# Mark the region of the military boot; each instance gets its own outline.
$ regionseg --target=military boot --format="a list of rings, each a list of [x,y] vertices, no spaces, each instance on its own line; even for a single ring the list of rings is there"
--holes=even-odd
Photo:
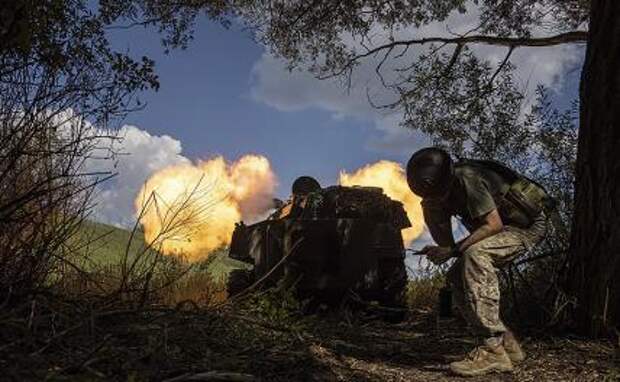
[[[450,363],[450,369],[454,374],[465,377],[476,376],[482,375],[495,372],[507,372],[513,370],[513,365],[502,344],[501,338],[493,338],[486,341],[485,344],[476,348],[462,361],[454,362]]]
[[[508,356],[514,365],[515,364],[521,362],[525,359],[525,354],[515,336],[511,331],[508,331],[503,334],[503,345],[506,352]]]

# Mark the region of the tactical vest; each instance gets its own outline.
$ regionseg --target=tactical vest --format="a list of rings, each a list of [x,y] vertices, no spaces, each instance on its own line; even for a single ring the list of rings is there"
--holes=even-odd
[[[476,166],[495,172],[507,180],[510,186],[506,192],[500,195],[493,195],[498,206],[498,210],[503,219],[523,228],[528,228],[543,211],[549,215],[556,208],[556,202],[548,193],[542,185],[535,181],[518,173],[506,166],[498,162],[490,160],[482,160],[462,159],[458,163]]]

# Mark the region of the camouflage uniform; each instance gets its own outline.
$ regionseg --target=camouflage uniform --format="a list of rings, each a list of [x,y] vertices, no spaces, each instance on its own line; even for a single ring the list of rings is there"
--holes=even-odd
[[[451,216],[458,216],[471,233],[482,224],[483,217],[493,210],[497,209],[504,223],[504,231],[482,240],[467,248],[451,267],[447,275],[447,279],[452,289],[456,307],[467,321],[478,334],[488,336],[499,335],[507,330],[499,316],[499,301],[500,295],[498,278],[496,274],[497,270],[527,252],[544,237],[547,229],[547,219],[544,213],[540,214],[530,226],[524,228],[521,223],[520,212],[505,204],[502,196],[511,185],[499,174],[489,169],[466,165],[456,165],[455,170],[456,183],[447,199],[442,201],[423,200],[422,204],[425,220],[428,224],[449,222]]]
[[[547,220],[544,214],[541,215],[529,229],[522,229],[510,226],[506,226],[504,231],[483,240],[469,247],[457,260],[448,271],[447,278],[453,292],[454,303],[465,319],[480,335],[491,336],[505,332],[507,329],[499,317],[499,301],[500,295],[498,279],[496,273],[498,268],[505,266],[516,258],[525,253],[543,238],[546,232]]]

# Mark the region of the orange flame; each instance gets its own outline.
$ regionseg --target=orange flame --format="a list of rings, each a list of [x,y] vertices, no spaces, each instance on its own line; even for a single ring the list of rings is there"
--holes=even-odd
[[[169,167],[155,173],[147,181],[138,194],[135,203],[147,242],[158,242],[164,254],[179,254],[191,261],[195,261],[206,258],[213,250],[228,244],[236,223],[241,220],[257,220],[271,208],[277,182],[268,159],[257,155],[247,155],[230,164],[221,156],[194,164],[184,164]]]
[[[406,179],[405,171],[399,163],[383,160],[373,164],[367,165],[349,174],[341,170],[339,182],[342,186],[368,186],[381,187],[386,195],[395,200],[402,202],[409,218],[412,224],[412,227],[402,231],[404,241],[407,246],[422,234],[424,227],[421,207],[420,203],[421,199],[410,191]]]

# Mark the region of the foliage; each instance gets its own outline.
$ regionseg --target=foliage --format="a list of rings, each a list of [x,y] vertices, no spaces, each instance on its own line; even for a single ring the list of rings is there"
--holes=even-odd
[[[560,44],[584,42],[587,34],[577,29],[589,20],[589,0],[521,0],[515,1],[479,0],[468,2],[462,0],[440,1],[365,1],[355,3],[318,1],[308,2],[275,1],[267,9],[252,1],[235,2],[235,9],[254,27],[258,37],[293,68],[309,69],[320,78],[351,76],[356,67],[367,65],[373,66],[381,84],[396,94],[396,101],[375,106],[403,110],[403,126],[425,132],[436,144],[445,146],[458,156],[497,159],[545,180],[562,183],[552,188],[559,190],[570,184],[576,151],[576,108],[564,113],[553,110],[547,90],[540,88],[532,110],[526,107],[522,91],[513,78],[515,67],[509,60],[515,49],[524,46],[546,47]],[[424,29],[431,24],[445,21],[454,13],[472,14],[475,28],[463,34],[448,32],[447,36]],[[507,50],[505,56],[497,65],[477,57],[472,48],[474,44],[484,44]],[[561,174],[554,178],[550,173]]]
[[[64,243],[64,251],[69,258],[83,269],[87,270],[102,265],[117,263],[121,260],[131,236],[131,232],[126,229],[88,220],[84,220],[80,226],[79,230],[68,240]],[[135,254],[144,243],[143,235],[139,234],[132,240],[130,251]]]
[[[529,113],[520,116],[519,109],[520,97],[510,98],[516,93],[507,76],[507,87],[497,99],[502,99],[503,103],[492,104],[486,103],[487,110],[477,115],[488,113],[498,119],[507,116],[504,124],[495,120],[482,118],[472,125],[463,124],[460,133],[452,134],[450,130],[429,133],[438,145],[444,146],[461,157],[492,159],[498,160],[542,184],[557,201],[558,218],[551,216],[552,230],[548,232],[543,242],[502,272],[506,315],[517,319],[520,323],[555,324],[564,318],[561,314],[570,303],[560,287],[560,279],[565,269],[569,241],[568,236],[573,216],[574,183],[577,146],[577,132],[578,108],[576,102],[569,110],[559,111],[554,107],[546,89],[539,87],[536,102]]]
[[[572,212],[572,198],[577,132],[577,105],[565,112],[554,110],[547,90],[539,87],[534,105],[526,105],[523,93],[514,79],[515,66],[509,61],[516,48],[527,46],[541,48],[560,44],[585,42],[587,34],[579,29],[589,20],[589,0],[529,0],[507,1],[490,0],[462,1],[396,1],[383,2],[367,1],[355,3],[318,1],[308,2],[273,1],[267,9],[252,1],[238,1],[234,7],[254,29],[258,37],[292,68],[308,69],[319,78],[339,77],[350,82],[356,69],[373,67],[381,85],[397,97],[390,103],[372,101],[376,107],[403,111],[402,126],[424,132],[436,145],[445,147],[457,156],[499,160],[543,183],[560,202],[563,226],[559,228],[565,240]],[[469,14],[474,21],[474,29],[461,33],[437,33],[431,26],[445,21],[454,13]],[[479,58],[473,49],[474,44],[484,44],[506,52],[498,64]]]
[[[439,272],[434,272],[421,277],[417,277],[409,281],[405,296],[406,303],[409,308],[413,310],[422,310],[435,309],[437,305],[439,296],[439,289],[445,285],[445,278]]]
[[[224,3],[213,2],[185,3],[183,10],[173,1],[102,1],[96,5],[87,0],[47,1],[18,0],[0,2],[0,206],[0,293],[2,300],[18,299],[44,286],[49,275],[58,275],[58,267],[76,266],[63,256],[66,248],[92,206],[90,196],[95,185],[113,175],[105,172],[85,172],[85,163],[101,159],[113,159],[116,154],[109,143],[119,138],[111,130],[123,116],[141,106],[137,96],[141,91],[158,89],[159,85],[153,61],[146,57],[135,59],[128,54],[114,50],[108,39],[108,30],[142,19],[141,25],[158,26],[167,48],[183,47],[191,30],[191,20],[203,9],[211,18],[220,19]]]
[[[538,87],[536,100],[530,112],[524,114],[521,110],[523,99],[511,79],[510,72],[500,75],[500,86],[493,90],[494,96],[488,101],[469,94],[472,78],[464,74],[462,78],[465,97],[470,96],[476,99],[473,103],[476,111],[467,111],[457,117],[446,117],[447,112],[452,106],[437,102],[435,110],[428,106],[426,114],[408,116],[407,123],[422,126],[435,145],[444,147],[458,157],[468,158],[491,159],[505,163],[519,172],[541,183],[559,202],[559,210],[566,226],[560,228],[565,232],[572,217],[572,207],[575,164],[577,150],[578,114],[578,106],[576,102],[569,110],[561,111],[554,107],[548,90],[542,87]],[[473,77],[485,79],[489,72]]]
[[[400,381],[452,380],[441,370],[446,358],[460,357],[475,344],[475,339],[463,335],[463,327],[452,322],[439,323],[428,314],[415,314],[409,321],[394,325],[375,320],[349,323],[339,317],[325,317],[310,320],[302,332],[274,326],[252,314],[252,310],[224,309],[203,309],[188,303],[175,307],[153,306],[143,310],[135,310],[121,304],[106,307],[92,300],[70,301],[63,299],[38,297],[0,313],[0,337],[3,342],[0,352],[2,375],[5,380],[95,381],[229,380],[297,381],[312,378],[318,380],[396,380]],[[608,341],[587,341],[577,338],[545,338],[527,338],[526,347],[529,357],[536,361],[523,363],[512,376],[517,380],[615,380],[619,369],[613,359],[613,348]]]
[[[305,324],[302,315],[304,308],[304,304],[297,298],[293,287],[286,287],[282,282],[276,287],[270,288],[262,291],[249,294],[241,303],[241,307],[251,313],[251,316],[256,317],[275,327],[284,328],[290,331],[294,331],[298,332],[304,330]]]
[[[451,58],[447,54],[440,55],[431,60],[424,59],[412,69],[412,73],[402,81],[412,85],[397,88],[401,93],[397,106],[402,106],[404,113],[404,125],[409,128],[418,129],[428,135],[436,146],[444,146],[456,156],[491,159],[502,161],[513,158],[515,153],[524,153],[528,148],[528,139],[529,132],[520,121],[523,97],[512,77],[513,65],[507,65],[499,72],[494,72],[489,64],[481,61],[469,50],[465,49],[450,73],[443,73],[442,69]]]
[[[364,60],[373,57],[394,54],[391,58],[405,55],[409,46],[425,44],[432,41],[415,41],[408,39],[413,31],[436,22],[444,22],[452,13],[479,13],[478,24],[469,32],[463,35],[453,34],[454,41],[443,41],[441,47],[427,49],[431,58],[442,49],[449,45],[460,47],[478,40],[459,40],[476,32],[483,36],[531,38],[535,29],[543,29],[551,34],[572,31],[587,21],[589,0],[560,1],[556,0],[529,0],[509,1],[491,0],[409,1],[405,0],[346,2],[314,1],[309,3],[297,1],[274,1],[266,8],[260,1],[236,1],[234,7],[255,29],[259,38],[272,48],[273,53],[287,60],[291,67],[308,67],[320,77],[347,74]],[[523,40],[507,41],[493,40],[494,45],[518,46],[528,43]],[[400,71],[409,71],[411,56],[405,56]]]
[[[474,62],[470,65],[459,65],[455,67],[453,79],[435,75],[438,69],[433,65],[416,68],[417,73],[411,76],[420,82],[414,87],[419,90],[406,96],[420,101],[412,107],[405,101],[405,125],[416,126],[426,133],[436,146],[442,146],[458,157],[498,160],[542,184],[558,202],[559,219],[551,219],[553,229],[541,244],[518,260],[517,265],[503,272],[504,306],[505,314],[523,323],[552,324],[564,318],[559,314],[570,302],[560,288],[560,278],[565,269],[569,230],[573,215],[573,207],[575,164],[577,149],[577,136],[578,106],[575,102],[570,109],[563,111],[556,110],[547,89],[539,86],[533,107],[526,113],[522,111],[523,97],[512,81],[512,66],[508,65],[497,76],[496,85],[489,89],[491,98],[478,97],[479,82],[488,83],[493,73],[490,67],[478,64],[475,57],[464,52],[463,56]],[[469,108],[451,113],[463,98],[471,99]]]

